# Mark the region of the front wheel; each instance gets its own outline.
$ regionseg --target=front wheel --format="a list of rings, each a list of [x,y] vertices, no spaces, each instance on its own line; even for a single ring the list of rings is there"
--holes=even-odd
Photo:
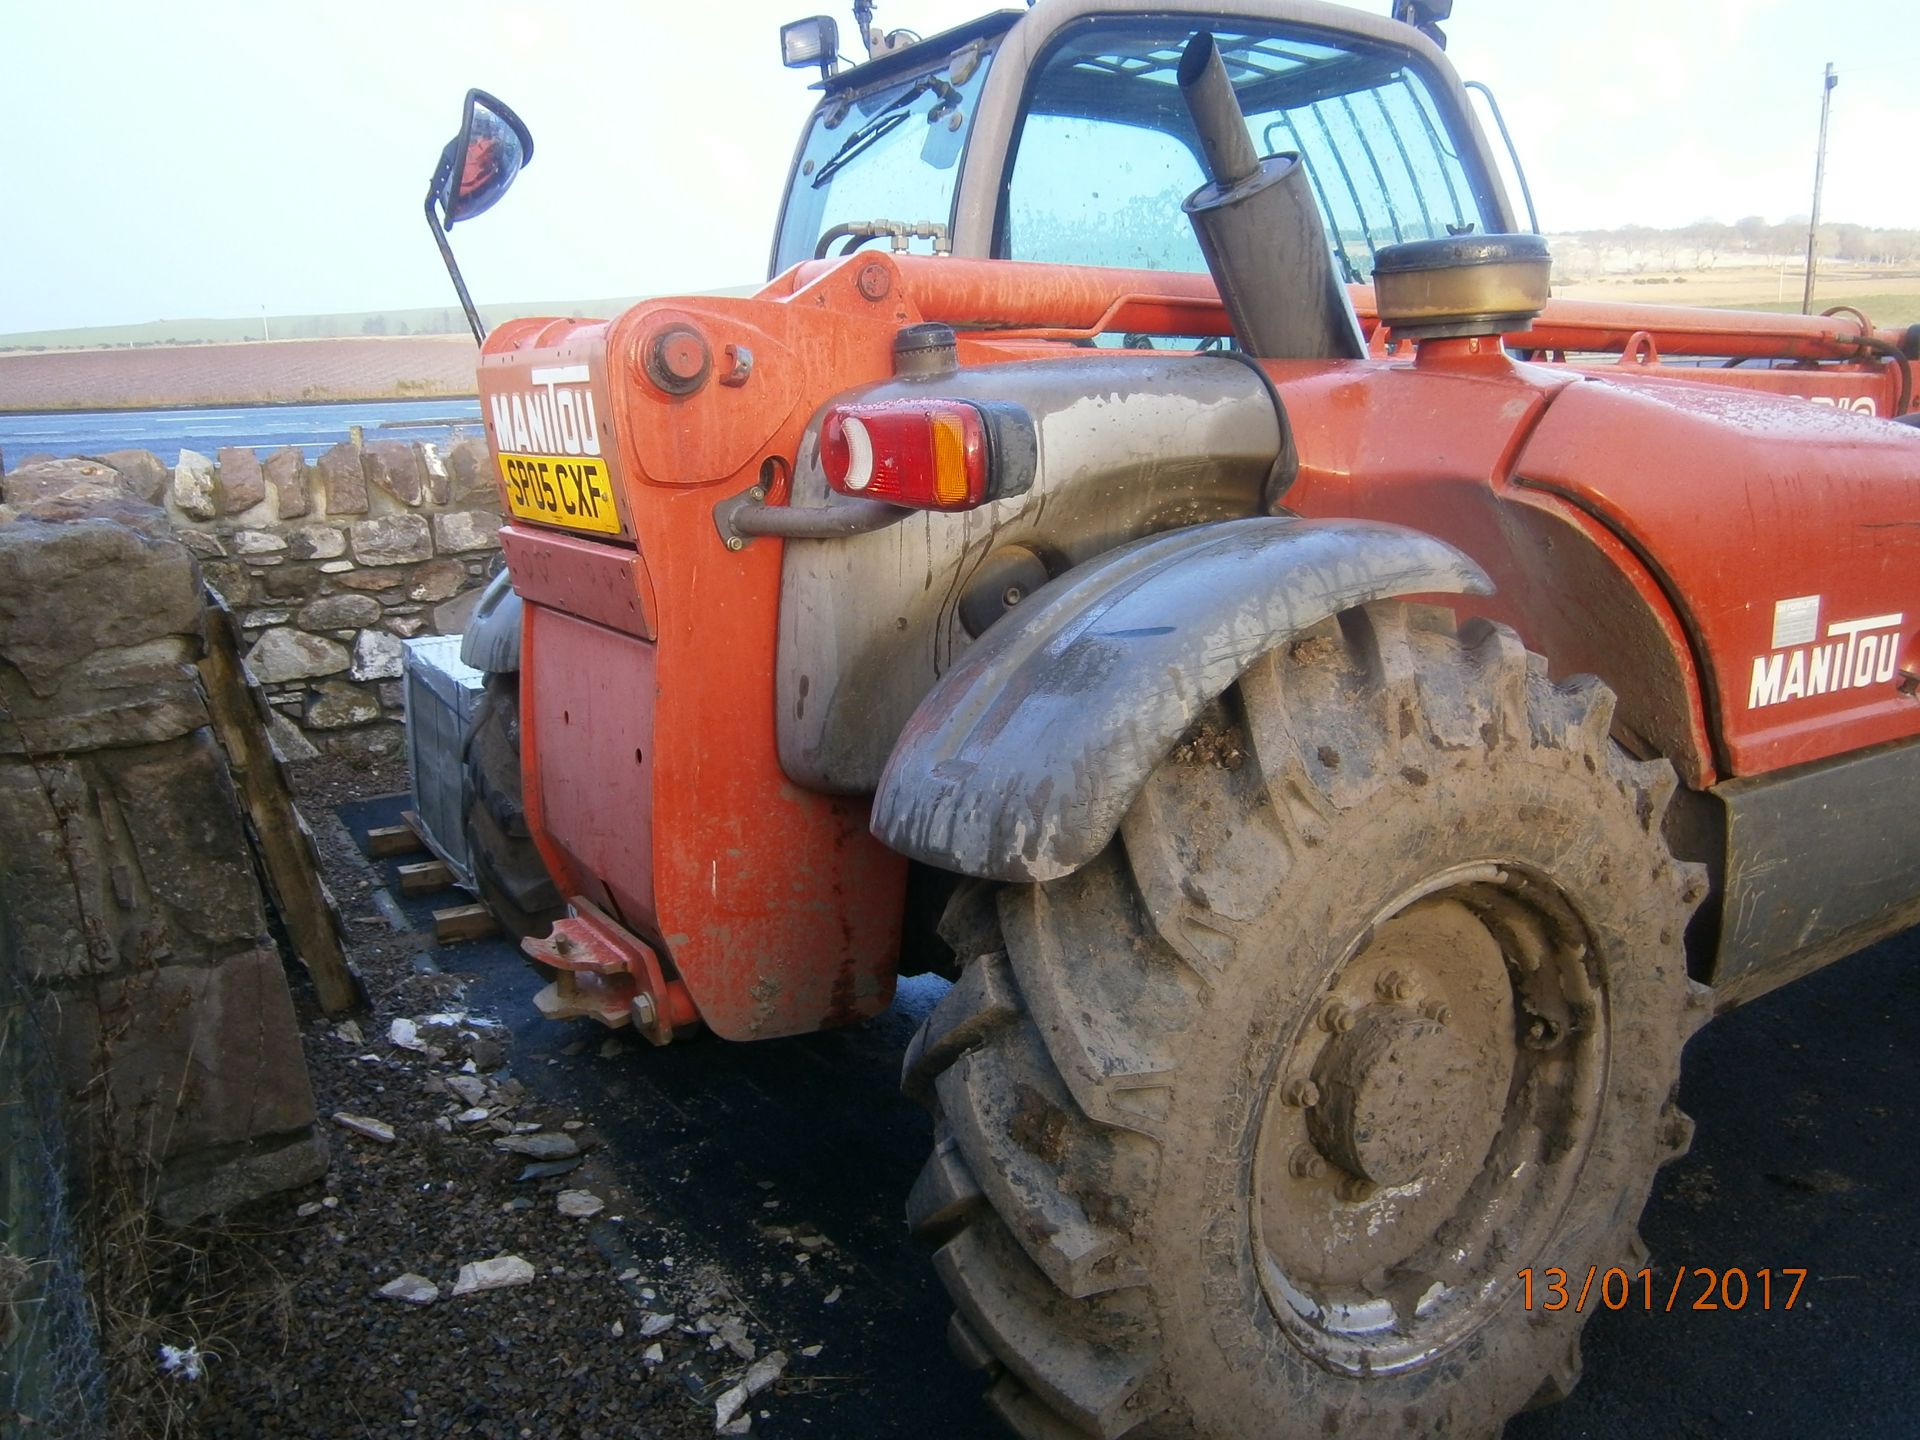
[[[1672,770],[1627,758],[1608,738],[1613,696],[1591,678],[1554,686],[1509,630],[1475,622],[1458,635],[1447,612],[1386,603],[1342,614],[1256,664],[1156,770],[1108,851],[1070,878],[998,892],[998,923],[910,1048],[905,1084],[934,1105],[937,1146],[908,1206],[956,1303],[955,1346],[994,1377],[989,1402],[1026,1437],[1488,1436],[1531,1401],[1563,1395],[1577,1374],[1580,1314],[1526,1294],[1522,1271],[1639,1268],[1636,1226],[1658,1164],[1684,1149],[1691,1126],[1673,1104],[1683,1041],[1702,1014],[1685,971],[1681,934],[1705,880],[1673,859],[1660,834]]]

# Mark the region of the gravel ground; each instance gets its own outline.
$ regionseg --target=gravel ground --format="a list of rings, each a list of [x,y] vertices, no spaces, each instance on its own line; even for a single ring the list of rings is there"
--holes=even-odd
[[[807,1336],[777,1337],[756,1319],[729,1270],[700,1258],[649,1217],[599,1160],[600,1136],[565,1108],[534,1100],[515,1074],[510,1032],[462,1005],[463,980],[429,968],[424,936],[397,928],[376,899],[375,878],[331,808],[357,794],[405,787],[402,771],[319,761],[296,775],[373,1009],[345,1025],[326,1021],[299,995],[317,1104],[334,1153],[324,1184],[250,1206],[224,1232],[190,1237],[196,1250],[163,1302],[181,1339],[194,1338],[207,1357],[203,1378],[161,1387],[166,1403],[144,1419],[151,1432],[211,1437],[392,1435],[613,1437],[714,1435],[718,1406],[751,1419],[808,1381],[785,1372],[810,1365]],[[832,1243],[806,1230],[772,1226],[765,1236],[769,1262],[832,1264]],[[463,1265],[516,1256],[521,1283],[455,1296]],[[425,1305],[381,1296],[381,1288],[407,1274],[421,1277],[440,1293]],[[744,1381],[761,1389],[751,1400],[731,1389]],[[390,1142],[360,1131],[389,1127]]]

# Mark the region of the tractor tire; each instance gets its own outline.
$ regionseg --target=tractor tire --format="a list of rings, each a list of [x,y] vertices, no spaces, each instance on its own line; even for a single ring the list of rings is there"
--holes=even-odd
[[[1701,868],[1675,861],[1661,834],[1673,770],[1627,757],[1608,737],[1614,696],[1590,676],[1555,685],[1510,630],[1428,608],[1382,603],[1332,619],[1255,664],[1157,768],[1107,851],[1071,877],[1005,889],[948,927],[971,959],[908,1048],[903,1086],[935,1111],[935,1148],[907,1208],[958,1308],[949,1335],[960,1357],[989,1372],[989,1406],[1028,1439],[1495,1435],[1514,1412],[1565,1395],[1579,1374],[1579,1331],[1599,1292],[1574,1305],[1585,1276],[1641,1266],[1636,1225],[1659,1165],[1685,1151],[1692,1125],[1675,1105],[1682,1045],[1708,1012],[1686,969],[1681,936],[1707,885]]]
[[[465,828],[472,874],[481,899],[509,931],[522,937],[546,934],[564,913],[562,901],[531,838],[524,807],[520,758],[518,684],[517,674],[489,674],[464,755],[467,803]]]

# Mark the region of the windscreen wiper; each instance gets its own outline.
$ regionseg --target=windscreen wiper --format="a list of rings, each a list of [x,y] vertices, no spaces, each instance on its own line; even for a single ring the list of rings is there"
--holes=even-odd
[[[812,188],[819,189],[841,168],[907,120],[907,108],[930,91],[938,95],[942,106],[956,106],[961,98],[957,89],[939,75],[928,75],[916,82],[895,100],[884,107],[872,118],[849,135],[836,152],[819,167],[812,180]]]

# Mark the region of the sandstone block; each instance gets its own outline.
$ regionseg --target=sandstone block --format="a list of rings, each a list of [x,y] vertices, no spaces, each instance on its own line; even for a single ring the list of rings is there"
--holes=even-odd
[[[336,585],[352,590],[364,592],[383,592],[396,589],[406,583],[406,572],[393,570],[354,570],[350,565],[346,571],[335,572],[333,578]]]
[[[75,761],[42,757],[32,762],[0,759],[0,856],[0,890],[18,960],[30,979],[56,979],[99,973],[119,963],[119,938],[128,918],[115,901],[114,862],[104,851],[92,805],[93,793],[87,777]],[[131,875],[131,867],[123,862],[119,867],[123,878]]]
[[[159,503],[164,495],[170,474],[168,467],[153,452],[142,449],[121,449],[96,457],[118,472],[126,483],[130,494],[150,505]]]
[[[199,655],[199,642],[183,637],[165,637],[131,646],[103,648],[65,668],[51,694],[35,695],[14,669],[0,664],[0,694],[10,715],[10,724],[0,725],[0,755],[78,753],[103,747],[149,744],[180,737],[209,723],[193,666]]]
[[[110,519],[84,519],[58,524],[24,519],[0,528],[0,656],[15,664],[37,693],[49,693],[58,671],[97,648],[132,645],[167,635],[199,635],[203,601],[193,556],[176,540],[143,533]],[[148,507],[136,507],[158,520],[164,518]]]
[[[394,441],[379,441],[367,446],[363,454],[363,467],[368,483],[384,490],[404,505],[415,507],[421,503],[425,493],[425,477],[418,452],[413,445]]]
[[[455,502],[497,506],[499,491],[491,455],[484,440],[477,438],[463,438],[453,442],[448,449],[444,464],[451,480],[450,499]]]
[[[60,496],[80,494],[90,498],[108,499],[124,496],[141,499],[120,473],[102,460],[67,458],[22,467],[6,475],[0,482],[0,499],[11,505],[23,505]]]
[[[224,558],[229,552],[218,536],[205,532],[187,528],[181,528],[175,532],[180,542],[199,559]]]
[[[434,515],[433,520],[434,538],[441,551],[465,551],[498,548],[499,517],[489,512],[469,511],[455,511]]]
[[[240,529],[230,536],[234,552],[242,556],[259,556],[285,551],[288,547],[288,541],[277,533],[265,530]]]
[[[257,452],[249,447],[222,447],[218,452],[219,480],[222,513],[232,515],[251,508],[265,499],[266,483]]]
[[[330,516],[365,514],[369,507],[367,487],[359,449],[349,440],[332,446],[318,458],[315,468],[326,495],[326,513]]]
[[[395,635],[404,638],[410,638],[420,635],[426,628],[428,622],[418,615],[396,615],[388,618],[385,622],[386,628]]]
[[[348,651],[336,642],[289,627],[277,627],[264,632],[245,656],[244,663],[251,674],[263,684],[336,674],[346,670],[352,661]]]
[[[376,630],[363,630],[356,639],[354,644],[351,674],[355,680],[397,679],[402,673],[402,645],[398,635]]]
[[[171,495],[173,503],[183,514],[197,520],[212,520],[219,512],[219,496],[212,462],[206,456],[183,448],[173,473]]]
[[[433,535],[424,517],[406,514],[387,516],[355,522],[350,531],[353,556],[360,564],[370,566],[390,566],[416,563],[431,558],[434,552]],[[446,516],[435,516],[434,523],[436,528]]]
[[[378,601],[364,594],[351,593],[320,597],[299,609],[295,622],[302,628],[311,631],[323,631],[343,629],[357,629],[378,622],[382,612]]]
[[[286,532],[287,551],[290,558],[330,560],[344,555],[346,548],[346,534],[340,527],[311,522],[289,528]]]
[[[310,506],[307,484],[307,469],[301,450],[294,446],[286,446],[272,453],[263,466],[264,476],[276,499],[276,514],[282,521],[299,517],[308,513]]]
[[[237,560],[215,559],[202,562],[201,573],[207,585],[214,589],[231,607],[240,607],[255,603],[260,594],[247,567]]]
[[[435,603],[449,599],[460,591],[468,581],[467,569],[456,559],[442,557],[422,565],[413,572],[408,590],[408,598],[415,601]]]
[[[322,582],[320,574],[309,566],[295,566],[257,572],[257,583],[262,593],[279,601],[289,601],[310,597],[318,591]],[[280,565],[282,556],[265,556],[252,558],[253,565]]]
[[[475,587],[447,602],[434,608],[432,612],[433,629],[441,635],[463,634],[470,624],[473,613],[484,592],[482,588]]]
[[[451,497],[451,480],[444,459],[432,444],[422,443],[417,446],[417,454],[423,482],[425,502],[431,505],[444,507]]]
[[[320,730],[333,729],[363,724],[380,718],[382,711],[376,697],[348,682],[328,679],[316,686],[309,696],[304,719],[307,728]]]

